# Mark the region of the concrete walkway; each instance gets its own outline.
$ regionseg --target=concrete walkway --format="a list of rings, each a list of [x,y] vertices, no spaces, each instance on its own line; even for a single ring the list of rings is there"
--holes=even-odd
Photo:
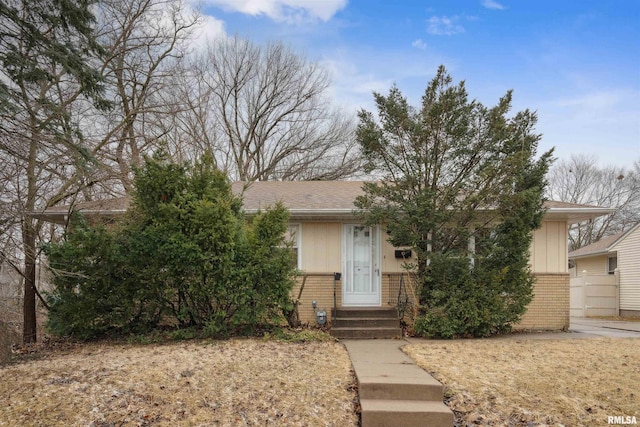
[[[443,386],[427,373],[414,364],[412,360],[399,349],[408,342],[404,340],[394,340],[378,339],[376,340],[341,340],[347,349],[358,380],[362,420],[362,427],[383,426],[453,426],[453,414],[443,402]]]
[[[569,331],[575,332],[589,336],[599,336],[625,338],[640,338],[640,322],[636,322],[616,320],[608,320],[589,318],[585,318],[571,317]]]
[[[607,320],[591,318],[585,318],[571,317],[569,331],[551,331],[514,333],[495,336],[488,339],[542,339],[546,340],[551,339],[568,339],[602,337],[625,338],[640,338],[640,322],[636,322],[616,320]],[[411,343],[423,342],[425,340],[418,338],[410,338],[407,340]]]
[[[362,427],[383,426],[419,426],[423,425],[438,426],[451,426],[453,422],[453,413],[443,404],[443,388],[441,384],[414,363],[400,348],[409,343],[424,342],[424,339],[377,339],[375,340],[341,340],[347,349],[358,380],[362,420]],[[640,338],[640,322],[636,322],[587,318],[571,318],[569,332],[554,332],[511,334],[492,338],[494,339],[563,339],[600,337]]]
[[[572,317],[570,320],[570,328],[566,331],[556,331],[524,332],[520,333],[516,332],[510,334],[494,336],[488,339],[495,339],[499,340],[508,339],[540,339],[544,340],[555,339],[580,339],[598,337],[627,338],[640,338],[640,322],[605,320],[601,319]],[[410,338],[406,339],[411,343],[418,343],[425,341],[421,338]]]

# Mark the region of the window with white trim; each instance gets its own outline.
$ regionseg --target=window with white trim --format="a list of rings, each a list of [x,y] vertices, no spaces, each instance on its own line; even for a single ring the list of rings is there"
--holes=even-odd
[[[301,229],[301,224],[290,224],[287,228],[285,236],[285,242],[289,243],[292,254],[292,265],[301,270],[301,253],[300,249],[301,235],[300,231]]]
[[[615,274],[615,270],[617,269],[617,256],[611,256],[609,257],[608,258],[608,274]]]

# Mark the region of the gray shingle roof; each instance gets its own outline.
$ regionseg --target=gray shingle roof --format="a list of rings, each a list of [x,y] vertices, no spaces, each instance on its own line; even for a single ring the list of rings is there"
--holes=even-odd
[[[245,210],[250,213],[259,209],[263,209],[280,201],[291,213],[292,217],[303,216],[339,217],[348,215],[356,209],[353,203],[356,197],[363,194],[362,186],[365,181],[259,181],[251,183],[236,182],[231,185],[234,193],[243,196]],[[547,219],[563,220],[574,222],[597,217],[612,212],[612,209],[554,201],[549,201],[544,204],[549,210],[547,214]],[[126,197],[104,200],[77,203],[73,208],[88,215],[101,216],[115,216],[125,212],[130,202],[130,198]],[[70,210],[70,206],[60,206],[50,208],[43,212],[31,212],[32,216],[54,222],[63,223]]]
[[[578,258],[608,253],[616,250],[615,246],[640,226],[640,223],[636,223],[633,227],[623,232],[610,236],[604,237],[598,241],[586,246],[580,248],[574,251],[568,253],[568,258]]]
[[[626,233],[622,232],[615,235],[605,237],[596,242],[578,249],[569,253],[568,256],[570,258],[575,258],[582,257],[590,255],[600,254],[609,252],[609,247],[613,245],[616,241],[622,237]]]
[[[241,194],[244,187],[243,198],[245,209],[250,211],[260,209],[274,204],[279,201],[283,203],[285,207],[293,211],[298,210],[312,211],[341,210],[350,211],[356,209],[353,203],[356,197],[364,194],[362,190],[363,181],[257,181],[249,184],[241,182],[233,183],[232,187],[235,194]]]

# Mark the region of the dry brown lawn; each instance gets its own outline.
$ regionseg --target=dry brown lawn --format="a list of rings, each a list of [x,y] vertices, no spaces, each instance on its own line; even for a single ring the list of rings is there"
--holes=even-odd
[[[244,426],[299,425],[310,426],[357,426],[358,418],[354,410],[355,389],[351,364],[345,348],[334,341],[294,343],[255,339],[227,340],[147,345],[87,344],[65,352],[54,352],[37,360],[22,362],[0,368],[0,426],[7,426]]]
[[[404,351],[422,367],[445,385],[445,399],[456,413],[457,425],[534,426],[540,425],[567,426],[607,426],[608,416],[635,416],[640,423],[640,339],[592,338],[556,340],[502,339],[448,341],[431,341],[405,346]]]

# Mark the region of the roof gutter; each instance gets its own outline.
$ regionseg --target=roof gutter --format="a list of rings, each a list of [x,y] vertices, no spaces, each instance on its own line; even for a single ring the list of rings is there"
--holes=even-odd
[[[555,218],[559,220],[565,220],[569,225],[585,221],[594,219],[598,217],[614,213],[616,209],[595,207],[583,208],[555,208],[551,207],[546,209],[545,217],[551,220]]]
[[[334,208],[330,209],[287,209],[291,218],[332,218],[339,219],[352,217],[362,211],[353,209]],[[249,215],[253,215],[265,210],[263,209],[245,209],[244,212]]]
[[[599,216],[614,213],[617,209],[609,208],[602,208],[594,207],[592,208],[547,208],[547,212],[551,213],[564,214],[590,214]]]

